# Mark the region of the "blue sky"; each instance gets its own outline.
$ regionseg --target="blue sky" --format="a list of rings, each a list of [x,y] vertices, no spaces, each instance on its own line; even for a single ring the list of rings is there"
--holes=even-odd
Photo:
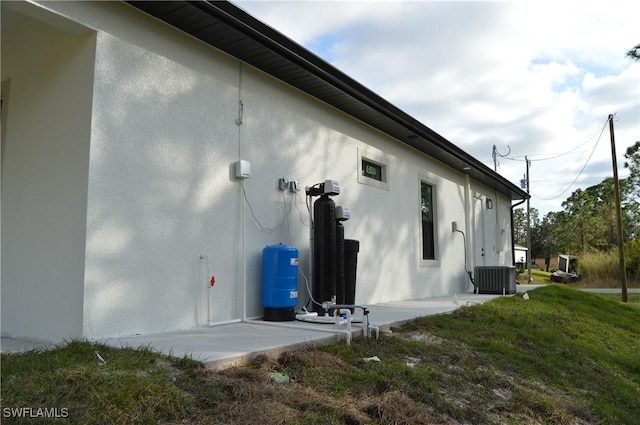
[[[561,210],[561,204],[574,190],[596,184],[612,174],[608,126],[597,142],[608,114],[616,114],[614,124],[620,175],[625,176],[623,155],[627,147],[640,139],[640,64],[625,57],[625,52],[640,42],[640,4],[636,1],[507,1],[503,2],[421,1],[255,1],[235,1],[240,7],[299,43],[436,131],[492,168],[492,145],[496,145],[500,154],[510,150],[514,160],[500,159],[498,172],[517,185],[525,172],[524,155],[536,160],[530,166],[532,206],[544,213]],[[558,196],[584,168],[575,185]],[[572,152],[554,159],[538,160]]]

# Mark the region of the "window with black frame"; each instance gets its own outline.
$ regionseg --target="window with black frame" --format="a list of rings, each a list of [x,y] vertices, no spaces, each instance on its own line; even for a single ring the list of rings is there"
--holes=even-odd
[[[362,158],[362,175],[369,178],[382,182],[383,180],[383,169],[382,165],[373,162]]]
[[[434,217],[433,186],[425,182],[421,182],[421,204],[422,226],[422,256],[423,260],[435,260],[434,222]]]

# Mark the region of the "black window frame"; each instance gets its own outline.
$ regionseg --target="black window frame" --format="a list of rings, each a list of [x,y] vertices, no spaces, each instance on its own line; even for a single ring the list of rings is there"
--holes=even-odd
[[[435,230],[436,226],[435,201],[435,186],[431,183],[421,180],[420,189],[421,211],[421,234],[422,260],[437,260],[436,249],[436,234]]]

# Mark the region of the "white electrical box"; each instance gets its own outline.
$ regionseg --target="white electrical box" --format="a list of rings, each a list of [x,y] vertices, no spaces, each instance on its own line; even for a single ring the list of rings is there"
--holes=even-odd
[[[235,162],[235,174],[236,178],[241,179],[245,179],[250,177],[251,173],[251,169],[250,162],[245,160],[239,160]]]

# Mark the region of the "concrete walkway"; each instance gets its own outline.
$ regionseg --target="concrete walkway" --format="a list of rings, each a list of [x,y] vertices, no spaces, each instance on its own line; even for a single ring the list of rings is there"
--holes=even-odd
[[[333,324],[316,324],[298,321],[290,322],[265,322],[257,320],[249,320],[230,324],[157,334],[131,336],[97,341],[113,347],[150,347],[156,351],[177,357],[188,356],[206,364],[208,368],[218,369],[242,364],[261,354],[276,355],[286,350],[344,340],[346,327]],[[382,330],[401,325],[415,318],[450,312],[462,305],[480,304],[499,296],[465,293],[450,297],[433,298],[368,305],[370,324],[378,327]],[[53,344],[42,341],[2,338],[0,348],[2,352],[18,352],[51,348]],[[517,292],[524,292],[533,290],[541,285],[517,285]],[[352,335],[362,335],[363,324],[352,324]]]
[[[177,357],[189,356],[195,360],[202,361],[209,368],[218,369],[242,364],[261,354],[276,355],[286,350],[328,343],[346,339],[346,327],[333,324],[318,324],[298,321],[288,322],[265,322],[261,320],[249,320],[228,324],[173,332],[106,339],[96,341],[114,347],[150,347],[156,351]],[[443,297],[368,305],[370,324],[382,330],[401,325],[418,317],[450,312],[462,305],[482,303],[498,296],[467,293],[450,297]],[[54,344],[43,341],[8,338],[2,337],[0,346],[1,352],[20,352],[53,348]],[[362,335],[363,323],[352,323],[352,336]],[[353,318],[362,318],[362,312],[357,310]]]

